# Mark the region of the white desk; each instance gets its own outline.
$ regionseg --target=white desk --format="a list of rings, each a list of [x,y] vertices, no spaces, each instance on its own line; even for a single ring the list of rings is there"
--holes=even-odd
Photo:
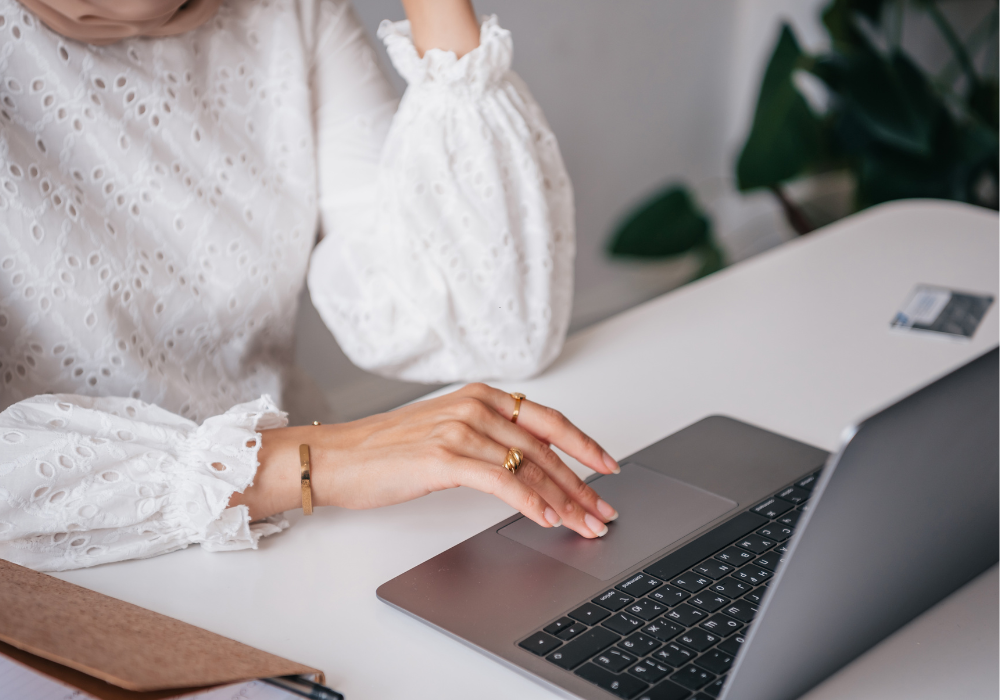
[[[995,302],[971,343],[891,331],[887,324],[917,282],[1000,295],[998,272],[998,220],[995,214],[958,205],[926,202],[888,205],[849,219],[647,303],[573,336],[557,364],[537,379],[502,386],[561,409],[619,459],[707,415],[721,412],[832,451],[844,426],[987,349],[998,342],[998,306]],[[209,629],[260,648],[325,670],[330,683],[353,700],[493,698],[551,699],[551,692],[376,600],[376,586],[511,514],[503,503],[470,490],[454,490],[379,511],[324,510],[282,534],[263,541],[259,551],[212,554],[195,547],[171,555],[62,574],[62,578]],[[955,594],[927,625],[914,624],[814,690],[809,699],[917,697],[915,689],[940,688],[939,666],[906,665],[906,651],[917,646],[929,658],[976,638],[993,645],[967,661],[964,673],[997,697],[996,567],[985,578]],[[971,601],[992,598],[993,606],[984,616],[970,612]],[[906,684],[897,685],[902,667],[907,669]],[[934,624],[943,616],[953,624]]]

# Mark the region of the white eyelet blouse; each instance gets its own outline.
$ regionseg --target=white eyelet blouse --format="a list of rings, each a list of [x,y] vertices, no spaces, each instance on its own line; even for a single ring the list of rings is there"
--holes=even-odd
[[[555,358],[562,345],[570,309],[574,239],[572,191],[554,137],[524,84],[510,70],[512,39],[491,17],[483,21],[480,47],[462,58],[435,49],[418,58],[406,22],[383,24],[378,32],[409,88],[399,106],[346,0],[233,0],[203,27],[178,37],[128,40],[100,48],[68,40],[50,31],[14,0],[0,0],[0,410],[0,557],[40,570],[61,570],[163,553],[197,543],[212,551],[256,547],[259,537],[288,526],[282,518],[250,524],[246,507],[227,508],[229,497],[253,483],[260,432],[287,423],[275,402],[290,363],[296,302],[306,278],[316,307],[350,359],[369,370],[410,380],[447,381],[531,375]]]

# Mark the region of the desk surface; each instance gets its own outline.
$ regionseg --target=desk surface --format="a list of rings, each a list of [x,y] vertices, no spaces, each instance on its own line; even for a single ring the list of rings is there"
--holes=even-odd
[[[559,408],[619,459],[709,414],[723,413],[833,451],[844,428],[852,422],[998,343],[998,303],[994,303],[971,342],[889,330],[889,322],[917,282],[999,295],[997,216],[987,211],[943,202],[894,203],[862,213],[654,300],[572,336],[557,363],[539,378],[502,386]],[[325,670],[330,683],[353,700],[408,698],[553,698],[552,692],[380,602],[375,597],[376,586],[512,514],[502,502],[463,488],[376,511],[322,510],[282,534],[263,540],[259,550],[214,554],[194,548],[161,557],[60,574],[62,578],[206,628],[257,647]],[[863,696],[893,696],[894,676],[871,665],[913,644],[954,648],[978,622],[980,639],[997,644],[995,599],[992,613],[984,616],[965,614],[964,624],[942,634],[939,626],[915,624],[870,653],[813,691],[810,700]],[[996,570],[945,602],[962,609],[996,592]],[[996,646],[992,662],[978,661],[963,671],[982,678],[996,698]],[[920,668],[911,667],[906,688],[919,687]],[[572,462],[581,475],[589,471]]]

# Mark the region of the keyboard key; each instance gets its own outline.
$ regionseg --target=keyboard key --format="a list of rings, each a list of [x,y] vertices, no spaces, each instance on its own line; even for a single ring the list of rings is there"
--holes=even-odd
[[[643,625],[643,621],[625,612],[619,612],[614,615],[603,624],[621,635],[629,634]]]
[[[700,656],[695,662],[696,665],[712,673],[717,675],[725,673],[729,670],[734,660],[733,656],[717,649],[713,649]]]
[[[573,638],[587,629],[587,626],[577,622],[565,628],[556,635],[556,636],[565,641]]]
[[[785,501],[773,497],[766,500],[750,509],[750,511],[770,519],[776,518],[793,507],[793,505]]]
[[[722,637],[726,637],[742,628],[745,623],[722,614],[716,614],[711,617],[700,624],[701,628],[707,631],[718,635]]]
[[[695,572],[716,580],[722,578],[733,571],[735,568],[734,566],[720,561],[710,560],[694,568]]]
[[[586,603],[568,614],[570,617],[577,621],[592,625],[596,624],[610,615],[608,611],[591,603]]]
[[[773,551],[764,554],[753,561],[753,566],[762,568],[772,572],[776,570],[779,565],[785,561],[785,557],[784,557]]]
[[[777,543],[771,539],[766,539],[756,534],[751,534],[737,542],[737,546],[750,551],[756,554],[760,554],[769,549]]]
[[[715,679],[715,675],[692,664],[681,669],[672,675],[670,679],[679,684],[692,690],[697,690],[711,681]]]
[[[743,599],[749,602],[753,605],[758,606],[761,602],[766,588],[755,589],[743,596]]]
[[[518,644],[519,646],[539,656],[543,656],[561,644],[561,641],[541,630]]]
[[[637,601],[627,607],[626,611],[644,620],[652,620],[667,610],[667,606],[648,598],[644,598]]]
[[[618,646],[639,656],[643,656],[648,653],[661,646],[660,642],[640,632],[637,632],[619,642]]]
[[[662,642],[668,641],[684,630],[683,627],[671,621],[662,618],[647,625],[642,630],[643,633],[655,638]]]
[[[717,649],[725,653],[735,657],[746,640],[745,634],[737,634],[727,639],[718,645]]]
[[[706,613],[692,607],[686,603],[674,608],[664,615],[664,617],[680,624],[685,627],[693,626],[707,617]]]
[[[780,518],[778,518],[776,522],[787,527],[792,528],[796,527],[801,517],[801,512],[797,510],[783,514]]]
[[[726,679],[727,678],[723,677],[717,679],[708,685],[704,687],[699,695],[704,698],[716,698],[720,695]]]
[[[789,550],[787,544],[780,544],[775,546],[772,551],[776,552],[780,555],[784,555],[788,554]]]
[[[665,581],[672,579],[691,567],[697,565],[717,551],[767,523],[766,519],[754,513],[743,512],[651,565],[645,569],[646,573]]]
[[[758,608],[744,599],[739,601],[734,601],[728,606],[724,608],[722,612],[742,622],[747,623],[751,621],[758,611]]]
[[[593,664],[586,664],[575,672],[576,674],[618,697],[627,699],[631,698],[646,688],[647,684],[631,676],[622,674],[614,674]]]
[[[692,593],[699,591],[703,588],[711,583],[711,580],[701,575],[692,572],[688,572],[673,580],[671,584],[677,587]]]
[[[635,597],[640,597],[660,586],[663,582],[658,579],[640,572],[617,586],[619,590]]]
[[[794,486],[786,489],[778,493],[777,497],[796,505],[803,503],[808,500],[811,495],[811,491]]]
[[[752,553],[735,546],[731,546],[715,555],[716,559],[738,567],[752,560],[754,555]]]
[[[731,577],[728,577],[712,584],[708,589],[713,593],[725,595],[731,598],[736,598],[752,590],[752,586]]]
[[[668,680],[664,680],[654,687],[647,690],[635,699],[637,700],[684,700],[691,696],[691,691]]]
[[[659,661],[675,667],[680,667],[692,660],[696,655],[696,653],[674,642],[672,642],[657,650],[651,657]]]
[[[616,673],[621,671],[631,664],[635,663],[637,659],[636,656],[618,648],[612,648],[604,651],[592,659],[592,662],[612,672]]]
[[[691,598],[689,603],[707,612],[713,612],[728,603],[729,599],[714,593],[706,593],[704,592]]]
[[[546,659],[567,670],[574,668],[587,659],[615,643],[621,638],[609,630],[600,627],[596,627],[589,630],[548,655]]]
[[[763,527],[756,531],[757,534],[766,539],[782,542],[790,538],[794,532],[793,528],[778,523],[774,523]]]
[[[574,624],[573,620],[567,617],[563,617],[544,628],[544,631],[552,635],[556,635],[560,631]]]
[[[623,608],[634,600],[631,596],[627,595],[616,590],[612,589],[593,599],[592,602],[614,612]]]
[[[800,488],[810,491],[812,491],[816,484],[820,475],[820,472],[816,472],[800,480],[796,485]]]
[[[628,673],[632,674],[644,681],[650,683],[655,683],[663,678],[673,670],[671,667],[651,659],[645,659],[628,669]]]
[[[753,585],[757,585],[762,583],[772,576],[771,572],[757,567],[746,567],[736,572],[733,576],[737,579]]]
[[[676,641],[682,644],[698,651],[703,651],[719,641],[721,637],[701,629],[696,628],[687,631],[678,636]]]
[[[687,591],[666,584],[649,594],[648,598],[669,606],[675,605],[683,601],[691,595]]]

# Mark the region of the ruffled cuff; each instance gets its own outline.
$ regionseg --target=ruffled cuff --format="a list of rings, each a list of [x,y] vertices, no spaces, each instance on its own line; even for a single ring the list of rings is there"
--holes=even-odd
[[[164,465],[165,474],[175,485],[172,494],[160,513],[168,530],[173,526],[186,532],[188,541],[200,543],[205,550],[218,551],[256,548],[260,537],[278,532],[288,527],[288,521],[279,515],[251,525],[247,506],[227,507],[233,492],[242,492],[252,484],[259,464],[257,457],[261,442],[259,431],[287,426],[287,415],[276,407],[269,396],[265,395],[255,401],[236,405],[223,414],[208,419],[178,445],[176,462]]]
[[[512,41],[510,32],[499,26],[495,14],[483,19],[480,30],[480,45],[459,60],[454,52],[430,48],[421,59],[413,43],[409,21],[392,22],[385,19],[379,27],[378,36],[385,44],[393,65],[411,87],[434,85],[469,89],[473,94],[480,94],[492,86],[500,82],[510,69],[512,57]]]

